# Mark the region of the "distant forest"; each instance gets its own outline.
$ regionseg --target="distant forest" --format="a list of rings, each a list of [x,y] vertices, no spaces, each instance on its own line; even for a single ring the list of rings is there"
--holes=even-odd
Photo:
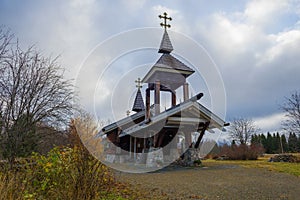
[[[300,152],[300,137],[298,136],[294,133],[290,133],[287,139],[284,133],[280,135],[277,131],[276,135],[275,133],[272,134],[268,132],[267,135],[263,134],[256,134],[252,135],[251,141],[251,145],[262,145],[266,153],[272,154],[277,153],[295,153]]]

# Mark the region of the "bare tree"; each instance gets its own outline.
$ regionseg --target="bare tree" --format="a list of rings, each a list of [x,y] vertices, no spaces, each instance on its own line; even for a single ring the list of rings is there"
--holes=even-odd
[[[39,53],[30,48],[24,52],[17,47],[10,57],[5,59],[2,70],[4,72],[0,78],[0,85],[1,91],[0,96],[0,100],[2,104],[2,110],[3,116],[7,125],[17,120],[22,114],[31,115],[33,122],[43,122],[52,125],[54,124],[59,125],[69,121],[68,117],[71,113],[72,109],[73,92],[71,83],[63,78],[63,73],[62,68],[57,64],[57,59],[45,58]]]
[[[300,134],[300,93],[296,91],[289,96],[290,97],[285,97],[285,101],[281,107],[281,108],[286,114],[286,119],[282,124],[285,130],[296,134]]]
[[[229,132],[233,140],[234,140],[240,143],[241,144],[246,144],[251,140],[251,136],[256,133],[257,133],[259,129],[255,126],[253,121],[252,119],[240,118],[236,118],[229,124],[231,124],[230,127]]]
[[[101,144],[102,138],[100,137],[96,137],[97,133],[99,132],[98,128],[99,128],[97,123],[93,116],[89,113],[83,110],[80,110],[77,117],[71,120],[70,127],[70,131],[68,132],[72,133],[72,129],[76,128],[75,132],[77,133],[77,140],[80,139],[79,143],[84,146],[87,151],[93,155],[99,158],[103,155],[103,145]],[[74,145],[78,144],[78,142],[75,137],[75,141],[72,137],[72,134],[70,134],[70,140]]]
[[[5,57],[6,53],[7,55],[9,48],[8,50],[9,44],[10,44],[13,37],[13,34],[9,33],[11,32],[3,26],[0,26],[0,62],[4,56]]]
[[[8,157],[14,160],[18,153],[17,149],[24,148],[24,136],[26,132],[30,133],[34,130],[34,126],[42,123],[54,127],[61,127],[69,122],[73,109],[73,89],[69,80],[65,80],[63,76],[64,70],[58,63],[56,58],[45,57],[32,47],[24,51],[20,49],[17,43],[11,44],[6,42],[11,40],[9,34],[4,35],[5,39],[1,40],[4,49],[0,50],[4,55],[0,57],[0,94],[1,140]],[[26,130],[32,126],[33,130]]]

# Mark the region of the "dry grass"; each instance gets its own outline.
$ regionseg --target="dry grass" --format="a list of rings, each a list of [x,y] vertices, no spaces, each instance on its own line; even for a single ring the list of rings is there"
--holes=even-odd
[[[300,163],[294,163],[274,162],[268,162],[269,159],[275,155],[269,154],[262,157],[261,156],[258,160],[252,161],[253,160],[241,161],[229,161],[231,160],[218,161],[210,159],[203,161],[204,165],[208,166],[212,166],[218,164],[222,164],[239,165],[248,168],[264,168],[270,171],[274,171],[286,173],[294,175],[300,177]],[[298,157],[300,157],[300,154],[292,154]]]

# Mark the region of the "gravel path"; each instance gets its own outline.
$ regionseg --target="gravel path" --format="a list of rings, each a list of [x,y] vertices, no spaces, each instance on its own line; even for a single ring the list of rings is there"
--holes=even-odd
[[[300,178],[295,176],[283,173],[272,172],[265,169],[247,168],[241,167],[239,166],[218,164],[212,166],[200,168],[191,168],[165,169],[157,172],[142,174],[137,174],[119,173],[117,176],[120,181],[134,185],[136,190],[145,191],[149,191],[144,195],[144,199],[227,199],[264,199],[262,200],[271,199],[300,199]]]

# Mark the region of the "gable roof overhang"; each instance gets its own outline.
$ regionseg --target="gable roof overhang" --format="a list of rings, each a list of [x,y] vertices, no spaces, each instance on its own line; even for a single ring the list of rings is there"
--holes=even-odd
[[[97,135],[100,137],[113,131],[121,127],[131,125],[129,124],[135,122],[133,121],[143,120],[145,117],[145,111],[141,111],[139,112],[134,114],[130,116],[124,118],[106,126],[102,128],[100,132]]]
[[[187,100],[189,101],[184,102],[157,115],[151,118],[151,120],[148,124],[144,121],[134,125],[128,128],[123,130],[119,136],[122,137],[128,135],[137,135],[142,132],[149,130],[157,130],[165,127],[166,128],[172,127],[175,128],[181,128],[185,126],[189,126],[193,125],[195,127],[195,131],[199,131],[199,130],[203,129],[204,124],[208,122],[210,123],[208,129],[212,129],[216,128],[221,129],[227,125],[225,122],[216,115],[199,103],[195,101]]]
[[[168,109],[165,111],[155,116],[151,117],[151,121],[145,121],[145,111],[142,111],[135,114],[122,119],[116,122],[102,128],[102,129],[98,134],[98,136],[102,136],[110,133],[120,128],[121,134],[120,132],[119,137],[123,137],[127,135],[132,135],[137,136],[141,132],[149,130],[156,130],[155,125],[159,128],[179,128],[182,126],[188,126],[193,125],[198,129],[194,131],[198,131],[202,128],[201,124],[209,123],[207,130],[211,130],[216,128],[221,129],[225,126],[230,125],[227,123],[201,104],[197,102],[196,96],[203,95],[202,92],[186,101]],[[135,121],[140,121],[136,124]]]

